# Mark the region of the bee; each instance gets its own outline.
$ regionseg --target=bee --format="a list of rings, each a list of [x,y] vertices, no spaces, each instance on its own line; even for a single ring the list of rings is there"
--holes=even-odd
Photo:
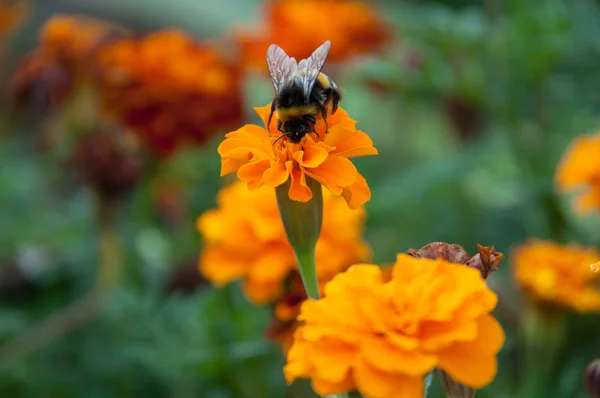
[[[341,93],[331,78],[321,72],[330,48],[330,41],[328,40],[314,51],[311,56],[297,63],[295,59],[288,56],[283,49],[274,44],[270,46],[267,52],[267,64],[275,90],[275,96],[271,103],[270,113],[267,122],[268,130],[274,113],[277,119],[277,128],[282,134],[273,144],[281,138],[286,137],[293,143],[299,143],[306,134],[313,133],[320,137],[314,129],[319,113],[325,122],[327,132],[328,128],[327,119],[327,113],[334,114],[341,99]]]

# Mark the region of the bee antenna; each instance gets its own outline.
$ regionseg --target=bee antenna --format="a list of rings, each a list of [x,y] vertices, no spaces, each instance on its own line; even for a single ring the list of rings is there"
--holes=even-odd
[[[288,136],[288,133],[285,133],[283,134],[276,139],[272,144],[274,146],[276,142],[283,138]]]

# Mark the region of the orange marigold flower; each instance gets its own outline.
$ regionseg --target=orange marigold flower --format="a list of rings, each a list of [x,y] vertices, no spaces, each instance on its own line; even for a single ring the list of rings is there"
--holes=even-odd
[[[329,128],[327,134],[325,123],[321,117],[314,126],[319,135],[307,134],[298,145],[291,142],[287,138],[276,140],[283,134],[276,129],[277,121],[272,119],[269,131],[256,125],[246,125],[236,131],[229,133],[217,150],[222,157],[221,176],[237,171],[238,179],[247,183],[248,189],[253,190],[265,185],[276,187],[291,179],[289,197],[293,200],[305,202],[312,198],[312,193],[306,182],[307,176],[319,182],[335,195],[343,195],[350,208],[355,209],[369,200],[371,195],[368,185],[349,158],[377,154],[369,135],[355,129],[355,123],[342,108],[338,108],[337,112],[327,118]],[[270,105],[255,109],[266,126],[270,109]]]
[[[18,1],[10,0],[0,0],[0,38],[5,34],[3,33],[10,31],[16,27],[21,23],[29,9],[30,3],[28,0],[22,0]]]
[[[102,44],[108,40],[128,33],[124,28],[106,21],[82,16],[59,15],[51,18],[43,27],[40,37],[41,45],[46,49],[67,58],[81,62],[85,62],[89,61],[89,56]]]
[[[240,72],[239,68],[206,44],[196,42],[182,32],[174,30],[165,30],[142,37],[128,38],[103,46],[98,56],[103,79],[101,91],[106,110],[117,121],[137,131],[158,155],[169,155],[175,148],[185,143],[202,143],[221,129],[230,128],[240,123],[243,117]]]
[[[423,397],[423,377],[434,368],[440,368],[458,382],[474,388],[480,388],[493,381],[497,368],[496,355],[504,341],[504,332],[490,312],[496,307],[497,297],[487,286],[477,270],[443,260],[419,259],[399,253],[390,281],[384,282],[380,267],[369,264],[355,265],[344,273],[338,275],[325,286],[325,297],[319,300],[307,300],[303,305],[298,320],[305,323],[296,332],[284,371],[287,381],[291,382],[298,378],[311,378],[314,391],[321,395],[337,394],[357,388],[365,398]]]
[[[576,202],[576,208],[582,213],[587,212],[593,209],[600,209],[600,133],[592,135],[578,137],[572,144],[560,163],[556,175],[556,182],[559,189],[565,191],[580,187],[586,187],[586,190],[579,197]]]
[[[36,110],[47,110],[62,103],[79,83],[84,81],[90,84],[94,83],[94,59],[95,51],[104,43],[113,38],[127,34],[124,29],[110,23],[95,19],[77,16],[67,16],[59,15],[51,18],[44,24],[40,37],[40,46],[27,56],[17,70],[12,80],[12,94],[18,106],[34,105]]]
[[[579,312],[600,312],[600,290],[594,285],[600,278],[600,273],[594,272],[591,265],[600,260],[600,254],[592,248],[587,248],[576,245],[565,246],[550,241],[534,240],[517,248],[514,252],[512,258],[513,273],[518,283],[533,299],[552,304],[574,309]]]
[[[372,52],[378,50],[389,38],[389,30],[374,6],[359,1],[337,0],[279,0],[267,3],[265,10],[266,28],[259,32],[252,33],[240,31],[234,33],[240,47],[244,62],[247,66],[265,68],[264,56],[269,45],[274,43],[285,49],[290,56],[300,60],[306,58],[326,40],[331,40],[332,47],[327,59],[334,62],[345,60],[357,54]]]
[[[222,189],[218,196],[218,209],[210,210],[199,217],[197,225],[207,245],[200,257],[199,266],[201,274],[216,285],[222,285],[238,279],[243,279],[245,293],[253,303],[261,304],[274,300],[283,293],[284,284],[289,274],[297,268],[294,253],[287,240],[279,214],[274,190],[268,187],[264,187],[255,191],[248,191],[243,183],[237,182]],[[351,210],[346,207],[342,198],[329,194],[324,194],[324,213],[322,230],[316,249],[317,277],[322,281],[328,281],[336,274],[357,261],[364,261],[370,254],[369,246],[361,239],[365,214],[364,209]]]

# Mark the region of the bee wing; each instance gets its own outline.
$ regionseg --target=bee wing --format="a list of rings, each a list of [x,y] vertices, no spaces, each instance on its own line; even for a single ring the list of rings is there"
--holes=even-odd
[[[301,86],[306,97],[309,98],[315,82],[326,60],[330,47],[330,41],[328,40],[324,43],[313,52],[311,56],[306,59],[301,60],[298,65],[296,77]]]
[[[280,93],[281,89],[292,82],[296,74],[298,66],[295,58],[290,58],[283,49],[272,43],[267,52],[267,64],[274,87],[277,95]]]

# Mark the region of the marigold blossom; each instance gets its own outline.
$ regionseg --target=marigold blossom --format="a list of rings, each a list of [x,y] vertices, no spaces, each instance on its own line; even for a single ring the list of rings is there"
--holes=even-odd
[[[250,32],[240,30],[233,32],[239,44],[245,65],[251,67],[266,68],[264,56],[269,45],[274,43],[285,49],[290,56],[299,59],[304,59],[326,40],[330,40],[333,45],[327,59],[333,62],[343,61],[357,54],[373,52],[379,49],[389,38],[388,28],[375,7],[359,1],[337,0],[279,0],[267,3],[264,12],[266,19],[266,26],[262,31]]]
[[[126,30],[116,25],[100,20],[78,16],[57,15],[49,19],[42,28],[39,47],[29,54],[20,65],[12,79],[12,92],[17,104],[22,106],[33,105],[38,109],[47,110],[62,103],[71,94],[74,89],[83,83],[90,84],[95,83],[94,68],[95,53],[102,44],[110,40],[127,34]]]
[[[441,260],[419,259],[399,253],[390,281],[384,282],[380,267],[369,264],[360,264],[337,276],[325,286],[325,297],[319,300],[307,300],[303,305],[298,320],[304,323],[296,332],[284,371],[287,381],[291,382],[298,378],[311,378],[314,391],[321,395],[330,395],[356,389],[366,398],[378,398],[423,397],[424,376],[435,368],[440,368],[458,382],[479,389],[493,380],[497,369],[496,355],[505,340],[502,328],[490,313],[496,305],[497,297],[486,285],[478,270]]]
[[[5,33],[10,31],[19,25],[22,21],[29,8],[30,4],[28,0],[15,1],[5,0],[0,0],[0,40],[4,35]]]
[[[218,209],[210,210],[200,216],[197,224],[206,246],[200,257],[199,268],[202,275],[216,285],[223,285],[238,279],[243,279],[245,293],[252,302],[262,305],[277,298],[284,292],[284,286],[289,274],[297,268],[294,253],[287,240],[279,214],[274,189],[265,187],[250,192],[242,182],[237,182],[222,189],[218,196]],[[361,238],[365,213],[363,209],[351,210],[346,207],[342,198],[325,193],[324,198],[324,214],[322,231],[316,249],[317,277],[322,281],[328,281],[336,274],[357,261],[363,261],[370,256],[370,248]]]
[[[312,198],[312,193],[306,182],[307,177],[313,178],[335,195],[343,195],[350,208],[355,209],[369,200],[371,195],[367,182],[348,158],[378,154],[369,136],[355,128],[355,123],[342,108],[338,108],[337,112],[327,118],[329,128],[327,134],[324,120],[319,118],[314,128],[319,135],[307,134],[299,144],[292,143],[286,138],[276,140],[283,134],[276,129],[277,119],[273,116],[269,130],[256,125],[246,125],[236,131],[229,133],[217,150],[222,157],[221,176],[237,171],[238,179],[247,183],[248,189],[253,190],[265,185],[276,187],[291,179],[289,197],[293,200],[305,202]],[[271,105],[255,109],[266,127]]]
[[[103,20],[81,16],[61,15],[57,15],[48,20],[44,25],[41,32],[40,37],[41,46],[46,49],[74,61],[81,62],[88,62],[91,55],[106,41],[128,34],[128,31],[122,27]]]
[[[517,282],[533,299],[543,302],[573,309],[579,312],[600,312],[600,290],[595,284],[600,278],[600,273],[594,272],[591,265],[600,260],[600,254],[592,248],[587,248],[576,245],[565,246],[550,241],[534,240],[515,249],[512,258],[513,273]]]
[[[579,136],[572,144],[560,163],[556,175],[556,180],[557,186],[560,190],[565,191],[572,190],[580,187],[585,189],[576,200],[576,209],[581,212],[584,213],[594,209],[600,209],[600,133],[592,135]]]
[[[168,155],[178,146],[188,143],[197,144],[205,141],[221,129],[226,129],[239,124],[243,117],[240,69],[209,45],[197,42],[182,32],[174,30],[166,30],[140,37],[128,38],[103,46],[99,53],[102,82],[101,92],[107,113],[120,123],[137,131],[157,155]]]

